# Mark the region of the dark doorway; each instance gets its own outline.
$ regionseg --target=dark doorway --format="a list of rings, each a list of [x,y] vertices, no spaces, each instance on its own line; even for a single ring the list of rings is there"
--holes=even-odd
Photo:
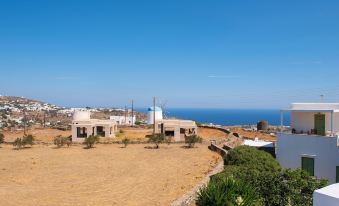
[[[105,137],[105,133],[104,128],[103,126],[98,126],[96,127],[97,129],[97,135],[102,136],[100,137]]]

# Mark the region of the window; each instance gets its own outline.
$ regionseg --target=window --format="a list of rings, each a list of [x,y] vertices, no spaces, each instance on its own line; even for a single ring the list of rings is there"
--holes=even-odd
[[[339,183],[339,166],[336,166],[336,183]]]
[[[302,157],[302,169],[307,172],[312,176],[314,176],[314,158],[308,157]]]

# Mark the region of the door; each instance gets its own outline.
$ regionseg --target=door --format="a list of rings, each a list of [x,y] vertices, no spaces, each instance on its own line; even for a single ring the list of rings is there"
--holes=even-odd
[[[339,166],[336,166],[336,183],[339,183]]]
[[[315,114],[314,118],[315,122],[314,123],[314,127],[316,130],[316,134],[319,135],[325,136],[325,114],[321,114],[319,113],[320,114]]]
[[[303,170],[307,172],[312,176],[314,176],[314,158],[306,157],[302,157],[302,170]]]

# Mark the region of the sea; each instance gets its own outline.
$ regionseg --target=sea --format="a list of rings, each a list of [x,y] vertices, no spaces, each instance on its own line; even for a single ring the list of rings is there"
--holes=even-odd
[[[257,122],[263,120],[267,121],[271,125],[280,125],[280,110],[276,109],[201,109],[179,108],[169,108],[163,111],[163,115],[167,117],[172,117],[182,119],[194,120],[200,123],[220,125],[226,126],[245,125],[256,125]],[[284,113],[284,125],[290,125],[290,113]],[[143,108],[142,112],[147,112]]]

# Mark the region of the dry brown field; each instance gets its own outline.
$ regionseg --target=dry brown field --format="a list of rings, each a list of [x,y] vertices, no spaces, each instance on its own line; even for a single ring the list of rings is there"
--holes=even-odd
[[[52,142],[54,138],[55,137],[59,135],[64,136],[66,137],[71,135],[71,131],[64,131],[56,129],[43,128],[39,129],[35,128],[37,129],[31,129],[27,130],[26,134],[32,134],[38,142],[39,141],[48,142]],[[14,132],[9,131],[5,131],[1,132],[5,135],[5,141],[7,142],[11,142],[15,140],[16,138],[21,137],[24,135],[24,131],[22,130],[18,131],[12,131]]]
[[[257,139],[261,140],[272,141],[276,141],[276,136],[271,136],[270,134],[262,133],[264,132],[251,131],[247,131],[241,128],[232,128],[231,131],[239,134],[244,137],[251,139],[259,138]]]
[[[145,149],[143,144],[128,145],[127,149],[118,144],[110,144],[104,145],[100,144],[91,149],[83,149],[83,145],[74,145],[69,148],[54,149],[54,146],[35,145],[31,148],[14,151],[11,145],[1,145],[0,152],[0,205],[12,206],[17,205],[25,205],[29,206],[44,205],[52,206],[57,205],[103,205],[168,205],[195,186],[208,172],[212,170],[221,159],[218,155],[208,150],[205,144],[199,144],[193,149],[182,149],[182,144],[162,145],[160,149]]]

